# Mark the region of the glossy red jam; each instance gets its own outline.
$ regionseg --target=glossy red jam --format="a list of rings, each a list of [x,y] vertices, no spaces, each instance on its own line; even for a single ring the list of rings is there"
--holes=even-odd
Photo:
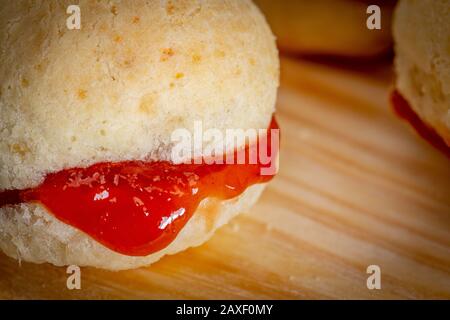
[[[75,168],[49,174],[41,185],[33,189],[21,190],[12,190],[0,192],[0,206],[32,201],[41,203],[60,220],[81,230],[112,250],[129,256],[144,256],[162,249],[171,243],[195,211],[201,200],[207,197],[216,197],[222,199],[228,199],[238,196],[250,185],[269,181],[274,175],[261,175],[261,168],[270,166],[259,161],[255,164],[174,164],[165,161],[153,162],[130,161],[115,163],[99,163],[86,168]],[[258,145],[265,141],[270,156],[271,138],[271,130],[267,130],[267,134],[259,137]],[[277,122],[273,119],[269,129],[277,129]],[[278,149],[274,148],[271,158],[275,160]],[[245,150],[247,154],[251,148],[247,146]]]
[[[448,157],[450,158],[450,147],[446,143],[442,137],[432,128],[422,121],[402,95],[398,91],[394,90],[391,95],[391,103],[392,107],[398,116],[408,121],[418,134],[436,148],[442,152]]]

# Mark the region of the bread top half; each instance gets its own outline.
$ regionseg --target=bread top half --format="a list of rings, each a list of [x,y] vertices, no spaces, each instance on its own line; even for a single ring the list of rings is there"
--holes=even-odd
[[[0,190],[32,187],[38,185],[48,173],[74,167],[84,167],[98,162],[151,159],[166,160],[170,159],[171,133],[178,128],[193,129],[195,121],[202,121],[203,129],[214,128],[224,131],[228,128],[267,128],[274,110],[279,74],[279,63],[275,40],[262,14],[249,0],[188,0],[78,1],[81,15],[81,29],[68,30],[66,22],[71,15],[65,11],[73,1],[0,1]]]

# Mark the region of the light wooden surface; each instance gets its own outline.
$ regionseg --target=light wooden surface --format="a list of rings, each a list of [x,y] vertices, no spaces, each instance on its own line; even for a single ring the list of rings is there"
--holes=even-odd
[[[207,244],[164,259],[148,268],[116,273],[87,268],[82,269],[82,290],[67,291],[65,269],[46,265],[21,264],[0,254],[0,298],[282,298],[450,298],[450,161],[427,145],[391,114],[387,102],[391,79],[389,67],[359,70],[331,67],[310,62],[290,60],[282,60],[282,85],[279,92],[278,118],[282,131],[281,169],[279,175],[268,188],[260,201],[251,212],[240,216],[223,228]],[[366,286],[366,267],[372,264],[381,266],[382,290],[368,290]]]

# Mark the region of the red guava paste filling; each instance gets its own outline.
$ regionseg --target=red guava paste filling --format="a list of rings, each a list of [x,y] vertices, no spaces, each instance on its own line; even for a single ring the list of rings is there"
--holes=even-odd
[[[163,249],[172,242],[193,214],[201,201],[209,196],[224,199],[230,199],[242,194],[250,185],[266,182],[272,179],[273,175],[261,175],[261,169],[270,167],[270,163],[262,164],[259,160],[254,164],[247,160],[244,164],[183,164],[175,164],[165,161],[148,162],[140,161],[128,161],[116,163],[98,163],[86,168],[74,168],[48,174],[42,184],[36,188],[21,190],[9,190],[0,192],[0,206],[16,204],[24,202],[40,202],[58,219],[84,232],[114,251],[131,256],[144,256]],[[266,154],[275,162],[278,151],[278,144],[271,151],[272,129],[279,129],[274,117],[266,135],[259,136],[257,145],[267,146]],[[248,158],[250,150],[254,148],[246,145],[245,153]]]
[[[437,149],[444,153],[448,157],[450,158],[450,147],[446,143],[442,137],[431,127],[421,120],[403,96],[395,89],[391,94],[391,104],[393,109],[398,116],[408,121],[415,130],[422,138],[426,140]]]

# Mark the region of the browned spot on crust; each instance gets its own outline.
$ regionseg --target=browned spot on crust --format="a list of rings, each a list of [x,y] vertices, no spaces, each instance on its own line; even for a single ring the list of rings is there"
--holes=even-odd
[[[162,61],[166,61],[175,54],[174,53],[174,52],[172,48],[165,48],[160,51],[162,52],[160,60]]]
[[[143,113],[149,114],[153,114],[154,112],[154,96],[151,94],[146,94],[141,100],[139,106],[139,111],[141,111]]]
[[[118,13],[118,10],[116,6],[114,4],[111,8],[111,13],[115,15],[119,14]]]
[[[26,144],[24,143],[15,143],[11,145],[10,144],[10,149],[12,153],[18,154],[22,157],[24,157],[30,150]]]
[[[87,91],[83,89],[79,89],[77,93],[79,99],[85,99],[87,96]]]
[[[130,67],[132,63],[133,62],[129,60],[125,60],[123,63],[123,66],[126,67]]]
[[[114,42],[118,43],[122,42],[123,39],[122,36],[118,35],[115,35],[113,39]]]
[[[175,76],[176,79],[180,79],[184,77],[184,74],[182,73],[177,73]]]
[[[171,2],[173,1],[168,1],[167,5],[166,6],[166,12],[168,15],[172,15],[173,14],[175,10],[175,5]]]
[[[194,54],[192,57],[192,62],[197,63],[199,63],[201,60],[201,56],[198,54]]]
[[[221,58],[225,57],[225,52],[222,50],[216,50],[215,52],[215,56]]]
[[[134,18],[133,16],[132,23],[135,24],[136,24],[140,22],[140,17],[136,16]]]
[[[45,32],[43,31],[38,31],[34,34],[34,38],[32,44],[34,46],[37,48],[41,48],[41,47],[45,40],[47,36]]]
[[[21,83],[22,87],[26,88],[27,87],[29,86],[29,82],[26,78],[22,78]]]

